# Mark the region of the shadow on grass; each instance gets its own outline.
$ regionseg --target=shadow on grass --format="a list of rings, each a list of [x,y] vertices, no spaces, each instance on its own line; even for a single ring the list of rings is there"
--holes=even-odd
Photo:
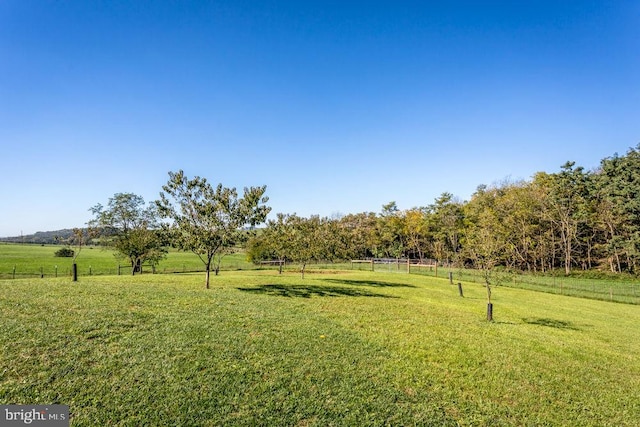
[[[397,297],[374,293],[364,290],[341,287],[329,286],[299,285],[266,284],[254,287],[242,287],[237,289],[241,291],[274,296],[288,297],[309,298],[313,296],[328,297],[366,297],[389,298],[397,298]]]
[[[394,283],[381,281],[371,280],[361,280],[339,279],[322,279],[323,281],[338,284],[354,286],[358,286],[383,287],[398,287],[415,288],[416,286],[403,283]]]
[[[528,324],[537,325],[555,328],[559,329],[574,330],[582,330],[577,326],[571,322],[547,318],[524,318],[523,321]]]

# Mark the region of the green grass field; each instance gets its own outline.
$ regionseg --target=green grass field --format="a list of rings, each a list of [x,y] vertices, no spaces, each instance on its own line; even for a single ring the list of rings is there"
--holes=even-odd
[[[299,274],[255,271],[227,271],[212,279],[212,289],[205,291],[203,274],[82,277],[76,284],[67,278],[21,279],[0,281],[0,345],[0,403],[70,405],[73,426],[118,425],[268,425],[317,426],[340,425],[498,425],[635,426],[640,418],[640,307],[502,287],[494,290],[495,323],[485,322],[485,289],[478,284],[464,283],[465,298],[461,298],[447,280],[415,275],[358,271],[313,273],[300,280]]]
[[[562,273],[548,273],[542,274],[507,272],[497,272],[494,276],[493,280],[496,285],[557,294],[631,304],[640,304],[640,281],[637,276],[626,274],[609,274],[601,272],[589,272],[575,271],[572,275],[566,276]],[[481,271],[470,269],[439,267],[437,277],[447,277],[450,271],[453,275],[453,280],[480,283],[484,283],[484,278]],[[387,264],[375,265],[375,271],[400,272],[406,272],[406,265]],[[436,278],[435,268],[421,267],[411,267],[411,274],[417,274]],[[370,264],[355,264],[354,267],[359,270],[371,270]]]
[[[578,274],[569,277],[549,275],[521,274],[502,274],[500,285],[538,291],[578,297],[634,304],[640,304],[640,279],[629,275],[603,275],[600,279]],[[49,245],[42,246],[0,243],[0,279],[54,277],[71,277],[72,259],[55,257],[54,253],[63,246]],[[116,258],[111,250],[99,247],[84,247],[77,260],[79,276],[130,274],[126,260]],[[162,260],[156,269],[156,273],[177,273],[203,271],[204,265],[196,255],[171,249],[166,258]],[[225,256],[220,268],[224,271],[235,270],[276,269],[276,266],[257,266],[248,262],[244,253],[236,253]],[[452,270],[442,267],[438,271],[438,277],[448,277],[449,270],[453,272],[455,282],[462,281],[482,283],[483,279],[480,272],[473,270],[456,268]],[[312,263],[308,268],[315,269],[338,269],[364,271],[372,270],[370,264],[345,262],[336,264],[329,263],[321,264]],[[375,264],[375,271],[406,273],[406,264]],[[435,277],[436,273],[434,269],[412,267],[411,274]],[[300,269],[298,264],[285,267],[291,271]],[[148,274],[152,271],[150,266],[144,266],[143,271]]]
[[[72,258],[62,258],[54,256],[55,252],[64,246],[54,245],[38,245],[4,244],[0,243],[0,279],[14,278],[14,267],[16,278],[39,277],[43,275],[47,278],[53,277],[70,276],[72,267]],[[107,248],[90,246],[82,248],[77,258],[79,276],[98,275],[117,275],[120,267],[120,273],[126,275],[130,273],[128,269],[126,260],[116,258],[112,250]],[[161,261],[157,267],[158,273],[165,273],[199,271],[204,269],[203,263],[195,254],[171,249],[166,258]],[[226,270],[236,270],[242,268],[253,268],[252,264],[248,263],[244,254],[231,254],[223,258],[222,268]],[[143,271],[151,272],[151,267],[144,266]]]

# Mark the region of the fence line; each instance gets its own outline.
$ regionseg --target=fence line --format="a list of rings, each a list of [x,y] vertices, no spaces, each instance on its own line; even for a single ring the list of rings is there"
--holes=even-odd
[[[0,280],[22,279],[33,278],[53,278],[72,277],[72,266],[67,266],[63,268],[49,267],[33,267],[21,268],[18,264],[13,269],[0,271]],[[131,265],[122,265],[118,264],[107,267],[103,265],[97,268],[89,265],[78,264],[78,276],[115,275],[131,275],[132,268]],[[168,274],[205,272],[204,265],[196,267],[184,264],[182,266],[162,267],[154,266],[150,264],[142,264],[140,271],[136,270],[136,274]],[[233,263],[221,265],[221,270],[228,270],[239,269],[239,265]]]
[[[574,278],[567,280],[561,277],[551,276],[540,276],[500,273],[495,285],[577,297],[632,304],[640,304],[640,283],[594,280]],[[416,260],[389,258],[371,258],[373,259],[353,260],[342,263],[326,263],[314,262],[307,266],[322,269],[330,268],[345,269],[362,269],[358,266],[365,266],[366,270],[377,272],[394,272],[415,274],[436,277],[454,279],[456,281],[485,283],[479,271],[463,269],[456,269],[426,259],[421,263]],[[70,266],[22,267],[16,265],[8,270],[0,271],[0,279],[42,278],[71,277],[72,273]],[[118,264],[107,267],[103,265],[97,268],[90,265],[78,264],[78,276],[131,274],[131,266]],[[155,267],[144,263],[141,274],[164,274],[204,272],[204,266],[195,267],[191,265]],[[227,271],[236,269],[280,268],[280,261],[263,262],[256,266],[233,263],[223,263],[220,270]],[[290,263],[281,263],[288,268],[292,268]]]
[[[608,282],[603,279],[594,279],[594,280],[575,278],[566,279],[562,277],[550,276],[537,276],[513,273],[497,273],[493,279],[494,285],[576,297],[631,304],[640,304],[640,283],[613,281]],[[484,279],[479,271],[466,269],[453,269],[445,269],[452,273],[452,277],[457,281],[463,281],[484,284]],[[429,271],[420,271],[416,274],[433,275]],[[438,276],[444,278],[444,275]]]

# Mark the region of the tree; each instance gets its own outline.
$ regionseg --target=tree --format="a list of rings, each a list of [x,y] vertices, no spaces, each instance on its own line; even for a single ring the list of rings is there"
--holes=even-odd
[[[220,184],[214,189],[205,178],[197,176],[189,180],[182,170],[175,172],[169,172],[169,179],[156,203],[160,216],[172,222],[168,230],[174,244],[180,249],[195,253],[204,264],[206,273],[206,288],[209,289],[211,267],[214,266],[216,276],[219,272],[220,262],[225,254],[229,253],[244,236],[242,228],[248,226],[253,227],[265,221],[266,217],[270,210],[265,204],[269,198],[264,196],[267,186],[244,188],[243,197],[239,198],[235,188],[226,188]]]
[[[546,188],[545,205],[545,211],[554,228],[560,237],[560,246],[563,257],[563,263],[566,275],[570,274],[579,235],[580,226],[586,219],[587,183],[587,175],[582,167],[574,167],[576,162],[565,162],[560,173],[550,175],[542,173],[536,175],[535,180]]]
[[[428,221],[429,225],[433,252],[437,260],[441,260],[444,256],[449,261],[457,262],[458,255],[460,248],[460,243],[463,227],[463,217],[462,204],[456,200],[452,194],[446,192],[441,194],[429,208]]]
[[[429,242],[428,235],[428,224],[426,220],[425,209],[421,208],[413,208],[402,213],[400,217],[401,230],[408,250],[412,251],[415,257],[417,255],[419,262],[422,263],[425,257],[425,252]]]
[[[307,264],[311,261],[331,261],[344,258],[348,252],[346,241],[348,237],[346,228],[342,227],[340,220],[325,218],[314,215],[308,218],[300,217],[295,214],[288,215],[278,214],[277,220],[270,220],[266,228],[250,244],[250,255],[253,261],[260,259],[277,259],[281,264],[286,260],[300,264],[301,277],[304,279]]]
[[[68,238],[64,239],[57,237],[53,238],[57,241],[67,245],[72,254],[72,279],[75,283],[77,280],[77,263],[76,261],[83,247],[87,245],[97,234],[96,230],[90,226],[86,228],[73,228],[71,233]]]
[[[494,201],[494,206],[501,223],[500,229],[505,243],[504,261],[507,267],[531,270],[535,264],[533,248],[539,243],[538,237],[542,220],[542,201],[536,191],[536,187],[528,183],[504,181],[501,185]]]
[[[279,265],[279,274],[282,274],[282,267],[285,262],[292,259],[288,258],[290,251],[290,231],[289,222],[290,215],[278,213],[275,220],[269,220],[266,227],[260,233],[249,240],[247,252],[249,259],[254,262],[263,261],[277,261]]]
[[[382,211],[378,220],[377,229],[379,245],[376,249],[375,255],[396,258],[400,258],[406,249],[406,245],[403,232],[403,219],[395,201],[384,204]]]
[[[279,235],[279,246],[284,252],[287,259],[301,264],[300,272],[303,280],[307,264],[312,260],[320,260],[323,255],[325,244],[322,233],[322,221],[318,215],[307,218],[303,218],[294,214],[285,216],[283,230]]]
[[[349,258],[354,259],[361,259],[373,256],[379,243],[377,238],[376,225],[378,220],[375,213],[368,212],[368,213],[349,214],[343,217],[339,220],[339,224],[342,231],[343,238],[345,238],[347,243],[346,248],[345,259]]]
[[[635,148],[630,149],[624,157],[616,155],[602,160],[600,168],[595,177],[595,197],[598,203],[598,221],[601,229],[605,230],[608,242],[606,250],[611,270],[620,272],[624,265],[629,271],[636,272],[640,254],[640,144]]]
[[[473,261],[475,267],[482,271],[487,293],[487,320],[493,321],[493,306],[491,298],[491,287],[495,282],[494,268],[501,262],[505,246],[504,235],[501,228],[501,220],[496,209],[496,200],[500,192],[498,188],[487,189],[483,187],[479,187],[465,207],[465,220],[466,224],[465,243],[465,250],[467,257]]]
[[[91,224],[101,230],[104,244],[113,247],[117,255],[130,261],[132,275],[141,271],[141,267],[144,262],[150,262],[155,265],[165,256],[166,252],[161,234],[157,211],[154,205],[145,206],[144,199],[140,196],[130,193],[117,193],[109,200],[106,208],[99,204],[90,209],[95,217]]]

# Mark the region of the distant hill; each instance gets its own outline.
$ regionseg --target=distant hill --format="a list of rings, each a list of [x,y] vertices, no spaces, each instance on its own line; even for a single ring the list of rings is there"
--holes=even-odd
[[[18,243],[41,244],[58,244],[71,236],[73,232],[72,228],[54,231],[36,232],[35,234],[12,237],[8,237],[0,238],[0,242]]]

